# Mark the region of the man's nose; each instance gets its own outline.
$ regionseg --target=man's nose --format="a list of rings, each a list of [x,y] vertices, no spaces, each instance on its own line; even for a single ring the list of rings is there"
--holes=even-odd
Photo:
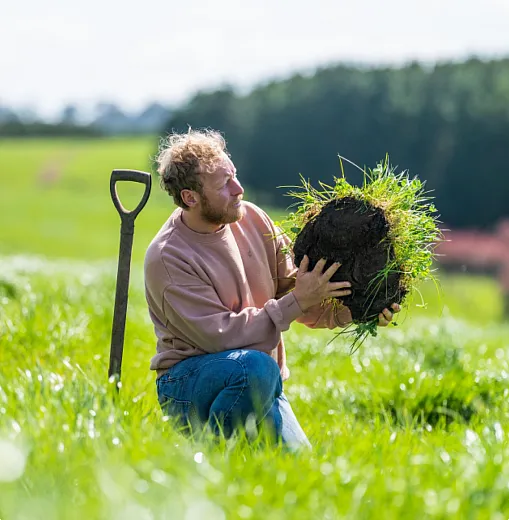
[[[234,179],[232,184],[233,184],[231,192],[231,194],[235,196],[242,195],[244,192],[244,190],[242,186],[238,180],[236,179]]]

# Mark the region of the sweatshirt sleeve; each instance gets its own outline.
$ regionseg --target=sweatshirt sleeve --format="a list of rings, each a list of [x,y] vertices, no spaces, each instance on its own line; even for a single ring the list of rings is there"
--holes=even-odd
[[[222,303],[213,287],[203,282],[192,285],[184,285],[168,284],[163,293],[163,305],[166,319],[183,334],[188,342],[205,351],[211,353],[240,348],[251,348],[269,353],[279,344],[281,332],[288,329],[292,321],[301,316],[302,312],[294,296],[290,293],[278,300],[270,298],[262,308],[248,307],[237,313],[233,312]]]
[[[323,328],[334,329],[338,327],[346,327],[352,320],[350,310],[345,306],[337,307],[335,310],[331,304],[319,304],[312,307],[300,316],[296,318],[296,321],[314,329],[317,328]],[[293,253],[287,251],[291,244],[289,237],[278,228],[274,228],[277,236],[278,287],[276,297],[277,298],[288,293],[294,289],[298,269],[294,263]]]

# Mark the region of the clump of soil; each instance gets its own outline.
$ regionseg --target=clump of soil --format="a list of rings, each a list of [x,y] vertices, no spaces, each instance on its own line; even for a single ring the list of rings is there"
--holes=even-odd
[[[388,264],[394,261],[394,249],[388,237],[389,225],[382,210],[373,206],[365,201],[350,197],[331,201],[324,206],[319,214],[307,223],[296,238],[293,249],[296,266],[300,265],[304,255],[308,256],[310,261],[309,270],[313,269],[320,258],[327,258],[326,270],[334,261],[342,264],[331,279],[332,282],[349,281],[352,285],[352,294],[342,298],[344,305],[348,306],[355,322],[369,322],[392,303],[401,303],[407,292],[400,284],[401,274],[393,271],[370,284]]]

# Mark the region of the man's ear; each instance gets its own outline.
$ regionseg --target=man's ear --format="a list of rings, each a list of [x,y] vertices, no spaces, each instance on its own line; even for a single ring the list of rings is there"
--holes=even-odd
[[[196,205],[199,201],[199,196],[195,191],[187,189],[183,189],[185,190],[181,190],[181,196],[184,203],[190,208],[192,208],[196,206]]]

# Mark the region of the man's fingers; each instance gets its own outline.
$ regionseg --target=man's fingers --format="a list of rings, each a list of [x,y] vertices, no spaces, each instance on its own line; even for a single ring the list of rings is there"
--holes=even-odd
[[[324,276],[326,280],[330,280],[330,279],[338,269],[341,265],[339,262],[335,262],[324,272],[323,276]]]
[[[394,302],[391,306],[391,307],[395,313],[400,312],[401,308],[399,304],[395,303]]]
[[[336,290],[340,289],[349,288],[351,287],[351,283],[347,281],[344,281],[340,282],[329,282],[329,288],[332,290]]]
[[[382,314],[385,319],[389,322],[392,321],[392,316],[393,318],[392,312],[388,309],[387,308],[383,310],[381,314]]]
[[[388,321],[385,317],[383,313],[380,313],[379,316],[379,320],[378,325],[382,327],[387,326],[389,325],[390,321],[390,320]]]
[[[299,272],[302,274],[307,272],[308,271],[309,263],[309,259],[307,255],[304,255],[303,259],[301,261],[299,268]]]
[[[323,259],[318,260],[313,270],[314,272],[318,274],[322,274],[323,268],[324,267],[326,263],[326,259],[325,258],[321,258]]]
[[[327,295],[330,297],[342,297],[347,296],[351,294],[351,290],[345,289],[343,290],[338,290],[332,291]]]

